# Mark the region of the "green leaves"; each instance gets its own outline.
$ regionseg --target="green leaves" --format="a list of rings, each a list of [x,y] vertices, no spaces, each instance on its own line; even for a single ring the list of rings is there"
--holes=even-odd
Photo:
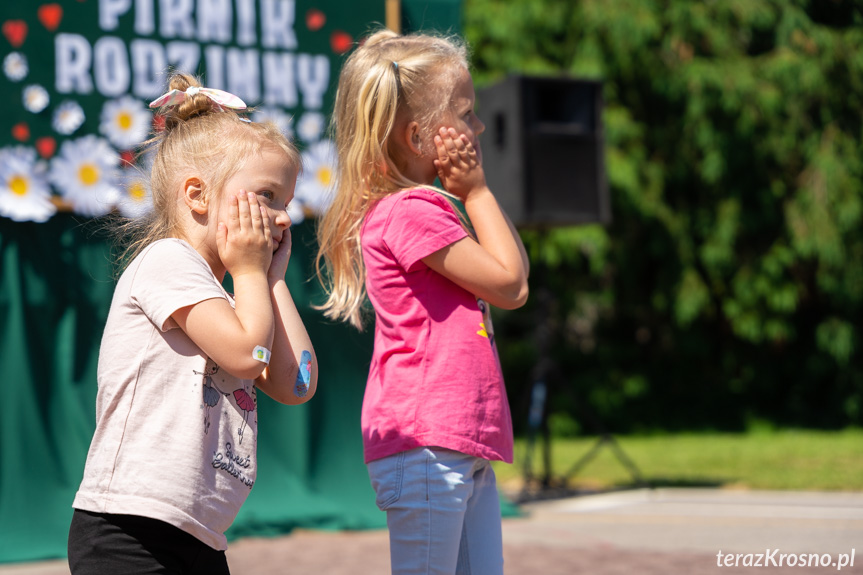
[[[806,412],[817,392],[830,399],[821,411],[847,423],[861,423],[861,409],[848,410],[850,397],[863,391],[863,364],[858,334],[863,314],[863,48],[863,13],[854,2],[810,0],[727,0],[720,2],[617,0],[466,0],[465,17],[467,37],[474,49],[477,83],[487,83],[510,73],[568,73],[604,81],[605,156],[612,201],[613,224],[527,237],[533,265],[553,268],[562,315],[578,316],[572,293],[601,294],[608,306],[595,325],[597,349],[607,353],[590,365],[600,373],[632,357],[626,377],[639,377],[648,391],[635,397],[620,393],[619,409],[683,390],[686,382],[703,377],[725,387],[725,396],[797,422],[814,419]],[[632,332],[664,335],[634,345]],[[784,405],[770,405],[763,397],[789,397]],[[744,373],[749,384],[732,392]],[[601,385],[576,376],[579,385]],[[680,362],[683,348],[691,356]]]
[[[819,324],[816,330],[816,341],[818,348],[829,354],[839,363],[843,365],[847,363],[852,355],[857,344],[856,340],[857,338],[855,327],[850,323],[839,318],[831,317]]]

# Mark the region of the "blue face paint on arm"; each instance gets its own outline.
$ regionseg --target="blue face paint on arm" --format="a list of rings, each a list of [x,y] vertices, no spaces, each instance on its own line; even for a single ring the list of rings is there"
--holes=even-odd
[[[309,351],[304,350],[301,355],[298,372],[294,389],[295,395],[302,398],[308,393],[309,385],[311,377],[311,355]]]

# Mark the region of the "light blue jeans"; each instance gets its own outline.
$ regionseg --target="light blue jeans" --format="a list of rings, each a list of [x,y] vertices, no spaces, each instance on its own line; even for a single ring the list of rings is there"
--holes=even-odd
[[[425,447],[411,450],[370,462],[368,468],[378,507],[387,513],[392,573],[396,575],[420,574],[461,575],[503,575],[503,564],[500,505],[494,473],[489,461],[442,448]]]

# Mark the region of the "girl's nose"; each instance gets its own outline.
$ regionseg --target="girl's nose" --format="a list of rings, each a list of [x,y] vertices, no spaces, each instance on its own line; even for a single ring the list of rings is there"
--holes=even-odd
[[[474,132],[477,136],[481,134],[485,131],[486,127],[484,123],[477,117],[475,115],[475,119]]]
[[[291,219],[286,209],[276,211],[274,219],[275,224],[280,227],[285,228],[289,228],[292,224]]]

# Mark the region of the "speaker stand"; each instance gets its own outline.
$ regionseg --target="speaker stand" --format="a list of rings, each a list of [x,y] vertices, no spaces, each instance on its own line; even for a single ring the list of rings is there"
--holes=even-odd
[[[620,446],[614,436],[608,433],[603,433],[589,451],[582,456],[563,477],[563,485],[565,489],[568,484],[569,480],[576,476],[590,461],[596,457],[603,446],[607,446],[611,449],[618,460],[629,472],[634,484],[640,487],[648,487],[647,483],[643,480],[642,476],[638,468],[632,460],[626,454]]]
[[[624,451],[612,434],[608,432],[595,415],[583,408],[584,414],[600,432],[598,439],[588,452],[581,456],[564,476],[558,481],[554,481],[552,469],[551,437],[548,419],[548,401],[552,382],[555,378],[556,364],[552,358],[551,345],[555,331],[556,300],[550,287],[544,266],[540,265],[534,268],[535,288],[537,303],[535,338],[537,349],[537,361],[531,373],[532,381],[529,400],[527,441],[523,467],[523,486],[518,501],[546,498],[573,493],[569,483],[585,466],[597,456],[603,447],[609,447],[618,460],[629,472],[634,484],[640,487],[647,486],[638,467]],[[542,473],[538,477],[533,470],[533,463],[538,437],[542,438]]]
[[[537,290],[537,320],[535,324],[535,339],[539,358],[532,371],[531,377],[532,381],[529,402],[527,443],[523,469],[523,495],[529,493],[536,482],[541,492],[551,487],[552,480],[551,461],[551,441],[546,411],[549,377],[551,376],[554,364],[551,358],[550,346],[553,329],[551,325],[551,308],[553,304],[553,295],[543,280]],[[538,435],[541,435],[543,442],[542,458],[543,462],[543,473],[541,477],[536,477],[533,472],[533,457]]]

